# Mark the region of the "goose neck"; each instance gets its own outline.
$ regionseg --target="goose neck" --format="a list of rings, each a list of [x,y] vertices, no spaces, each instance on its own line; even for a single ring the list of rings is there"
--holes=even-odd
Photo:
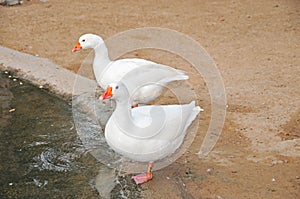
[[[93,68],[95,72],[96,76],[97,79],[101,74],[104,69],[111,61],[108,55],[108,51],[106,46],[104,42],[100,43],[94,48],[95,58],[94,56]]]
[[[119,124],[119,125],[124,126],[122,125],[127,125],[131,123],[132,123],[132,118],[131,107],[130,103],[126,102],[126,99],[125,101],[119,102],[117,100],[116,107],[116,108],[113,114],[114,114],[115,118]]]

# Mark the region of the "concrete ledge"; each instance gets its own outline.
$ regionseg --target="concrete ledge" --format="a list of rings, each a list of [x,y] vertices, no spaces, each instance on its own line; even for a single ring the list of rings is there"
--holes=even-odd
[[[38,86],[42,86],[48,89],[52,92],[66,99],[71,99],[72,95],[80,95],[84,93],[88,90],[92,90],[96,88],[97,84],[95,81],[82,76],[76,74],[54,63],[48,59],[35,56],[23,53],[1,46],[0,47],[0,70],[7,70],[15,72],[17,76],[21,78],[29,81],[33,84]],[[76,84],[76,89],[74,89],[74,85],[77,79],[80,79],[80,84]]]

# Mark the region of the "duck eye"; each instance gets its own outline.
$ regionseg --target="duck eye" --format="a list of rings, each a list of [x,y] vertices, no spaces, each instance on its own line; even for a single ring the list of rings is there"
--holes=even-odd
[[[119,87],[120,86],[116,86],[115,89],[118,89]]]
[[[85,42],[85,39],[83,39],[82,42]]]

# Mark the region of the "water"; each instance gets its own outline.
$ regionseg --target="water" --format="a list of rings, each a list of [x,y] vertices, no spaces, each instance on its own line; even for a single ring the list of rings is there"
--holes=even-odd
[[[137,186],[131,181],[129,176],[117,176],[117,173],[106,168],[103,164],[99,162],[86,150],[78,136],[73,120],[71,103],[60,99],[41,88],[36,87],[15,77],[8,72],[3,71],[0,76],[0,96],[1,106],[0,133],[0,198],[100,198],[102,186],[106,184],[104,180],[116,176],[113,180],[117,185],[113,187],[112,192],[104,193],[104,197],[119,198],[140,198],[141,187]],[[100,173],[104,168],[105,172]]]

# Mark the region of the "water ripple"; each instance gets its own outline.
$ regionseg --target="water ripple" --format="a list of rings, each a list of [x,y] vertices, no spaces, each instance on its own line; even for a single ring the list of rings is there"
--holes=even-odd
[[[63,172],[70,171],[74,169],[75,167],[79,167],[75,160],[77,158],[80,156],[72,153],[67,153],[60,151],[58,151],[52,148],[50,148],[45,151],[44,151],[39,155],[34,157],[33,159],[35,162],[33,165],[34,168],[38,168],[40,170],[47,170]]]

